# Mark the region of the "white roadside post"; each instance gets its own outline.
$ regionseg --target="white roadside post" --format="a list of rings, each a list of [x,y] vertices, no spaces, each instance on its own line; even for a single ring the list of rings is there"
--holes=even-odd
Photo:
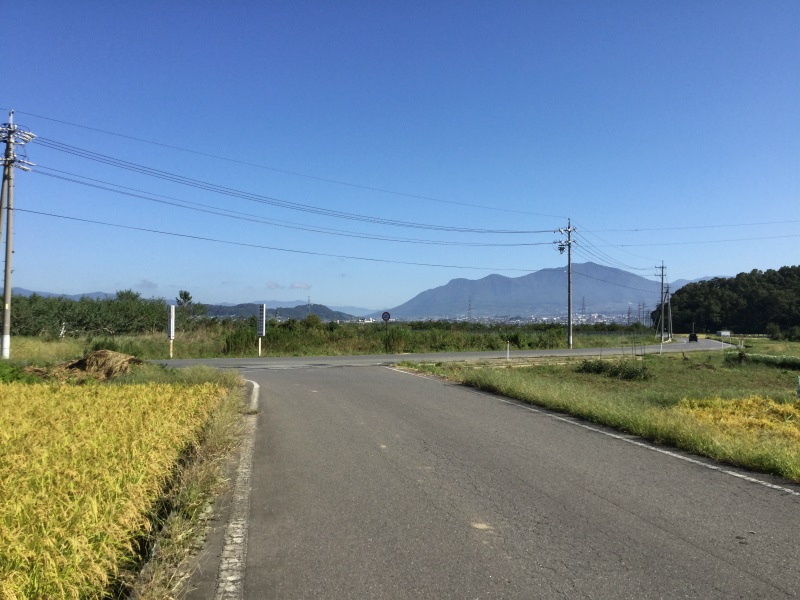
[[[257,325],[258,349],[258,356],[261,357],[262,349],[262,339],[266,334],[266,304],[262,304],[259,308],[258,322]]]
[[[168,312],[168,328],[169,350],[169,356],[171,360],[173,357],[173,342],[175,338],[175,305],[170,305]]]

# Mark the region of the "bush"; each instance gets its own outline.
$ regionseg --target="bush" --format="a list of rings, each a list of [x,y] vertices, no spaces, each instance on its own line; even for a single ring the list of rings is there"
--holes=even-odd
[[[35,377],[22,371],[19,367],[11,363],[4,361],[0,361],[0,382],[12,382],[33,383],[37,381]]]
[[[611,377],[626,380],[643,380],[648,379],[650,375],[645,365],[622,360],[613,363],[597,359],[589,360],[585,358],[576,368],[576,372],[580,373],[601,374],[605,374]]]
[[[608,362],[596,359],[588,360],[590,359],[583,359],[575,369],[578,373],[602,374],[607,372],[609,366]]]
[[[225,355],[235,354],[239,355],[252,353],[257,346],[257,333],[254,327],[251,327],[249,323],[245,322],[240,322],[235,324],[231,331],[226,334],[223,352]]]
[[[645,364],[637,364],[625,361],[620,361],[620,362],[613,364],[609,372],[609,376],[625,380],[644,380],[649,379],[650,375]]]
[[[781,334],[781,330],[779,325],[773,322],[767,324],[765,331],[769,338],[773,340],[779,340],[782,338]]]

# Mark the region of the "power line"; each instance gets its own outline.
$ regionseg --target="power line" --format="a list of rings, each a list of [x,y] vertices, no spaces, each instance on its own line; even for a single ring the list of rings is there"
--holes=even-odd
[[[590,230],[583,228],[582,231],[584,231],[590,235],[604,243],[606,246],[604,247],[613,247],[626,254],[643,260],[652,260],[648,257],[645,257],[615,245],[602,238]],[[648,268],[637,268],[634,270],[648,270]],[[593,246],[599,249],[599,246],[595,245]]]
[[[638,270],[643,271],[647,269],[633,267],[615,259],[592,244],[583,236],[577,233],[576,237],[580,237],[575,247],[576,252],[589,260],[593,260],[610,267],[626,270]]]
[[[304,212],[349,220],[354,220],[376,224],[410,228],[463,233],[492,234],[524,234],[549,233],[553,230],[496,230],[433,225],[367,216],[324,208],[243,191],[187,177],[123,160],[46,138],[38,138],[44,147],[108,165],[195,188],[263,204]]]
[[[579,239],[578,246],[598,257],[602,261],[616,267],[631,270],[645,271],[646,268],[633,266],[615,258],[606,252],[600,249],[597,245],[592,242],[579,231],[575,233]]]
[[[111,227],[197,240],[237,246],[298,254],[357,260],[372,262],[442,268],[450,268],[483,271],[504,271],[530,273],[535,271],[527,269],[481,267],[402,261],[326,253],[303,250],[291,249],[218,239],[194,235],[112,223],[32,210],[15,208],[16,211],[50,217]]]
[[[512,247],[550,245],[550,242],[491,243],[473,242],[463,242],[406,238],[369,234],[329,228],[314,227],[291,222],[269,219],[248,213],[224,209],[214,206],[147,192],[133,188],[69,173],[37,164],[36,174],[114,193],[193,211],[244,221],[291,229],[351,238],[414,244],[472,247]],[[85,179],[84,181],[52,173],[43,172],[41,169],[62,173]],[[119,189],[106,186],[115,186]]]
[[[591,230],[581,225],[581,232],[584,232],[590,235],[611,247],[615,247],[614,245],[599,236]],[[623,262],[612,258],[607,253],[602,253],[610,257],[612,261],[617,262],[625,268],[631,270],[645,271],[650,269],[647,267],[634,267]],[[585,243],[596,249],[598,252],[602,252],[598,246],[588,240],[585,236],[581,236]],[[623,252],[627,254],[644,260],[645,258],[632,253],[626,250],[620,249]]]
[[[656,293],[652,290],[646,290],[609,281],[576,271],[573,271],[574,274],[583,277],[595,280],[615,286],[642,292],[649,293],[647,294]]]
[[[723,243],[748,241],[773,240],[778,239],[793,238],[800,237],[800,234],[789,234],[787,235],[775,235],[760,237],[735,238],[716,240],[703,240],[679,242],[648,243],[638,244],[622,244],[618,247],[633,247],[656,246],[668,246],[691,245],[704,244]]]
[[[610,229],[596,230],[602,232],[641,232],[662,231],[681,230],[706,229],[740,227],[748,227],[768,225],[775,225],[796,223],[800,223],[800,220],[783,220],[779,221],[730,224],[701,225],[673,227],[643,228],[627,229]]]
[[[164,143],[101,129],[22,111],[16,111],[23,114],[50,121],[143,143],[233,163],[309,179],[376,192],[410,198],[494,211],[562,219],[563,216],[508,209],[498,207],[454,201],[396,191],[302,173],[212,154],[179,146]]]

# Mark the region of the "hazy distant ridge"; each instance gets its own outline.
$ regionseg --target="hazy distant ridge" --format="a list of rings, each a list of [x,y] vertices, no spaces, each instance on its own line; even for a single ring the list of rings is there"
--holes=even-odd
[[[493,274],[478,280],[454,279],[443,286],[424,291],[405,303],[390,310],[392,317],[404,319],[450,318],[465,317],[471,308],[472,317],[505,316],[544,316],[567,315],[567,271],[566,267],[545,269],[516,278]],[[641,302],[650,310],[654,309],[660,298],[660,282],[622,270],[590,263],[573,264],[573,312],[579,315],[585,303],[585,313],[626,314],[629,305],[635,315]],[[670,285],[671,293],[688,282],[683,280]]]

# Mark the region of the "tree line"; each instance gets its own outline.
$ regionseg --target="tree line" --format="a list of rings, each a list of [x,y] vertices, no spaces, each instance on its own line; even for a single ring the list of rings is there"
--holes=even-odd
[[[720,330],[729,330],[739,333],[768,334],[772,337],[800,340],[800,266],[786,266],[776,270],[754,270],[748,273],[741,273],[731,278],[718,278],[687,284],[672,295],[671,306],[674,331],[712,332]],[[653,314],[654,318],[660,314],[660,305]]]
[[[45,297],[35,294],[28,296],[16,295],[12,297],[11,326],[11,335],[38,336],[53,338],[83,335],[125,335],[166,331],[168,309],[166,299],[143,299],[140,294],[131,290],[117,291],[115,297],[95,299],[87,297],[76,300],[64,297]],[[177,301],[176,320],[181,324],[190,323],[203,314],[203,306],[193,302],[189,293],[181,289]]]

